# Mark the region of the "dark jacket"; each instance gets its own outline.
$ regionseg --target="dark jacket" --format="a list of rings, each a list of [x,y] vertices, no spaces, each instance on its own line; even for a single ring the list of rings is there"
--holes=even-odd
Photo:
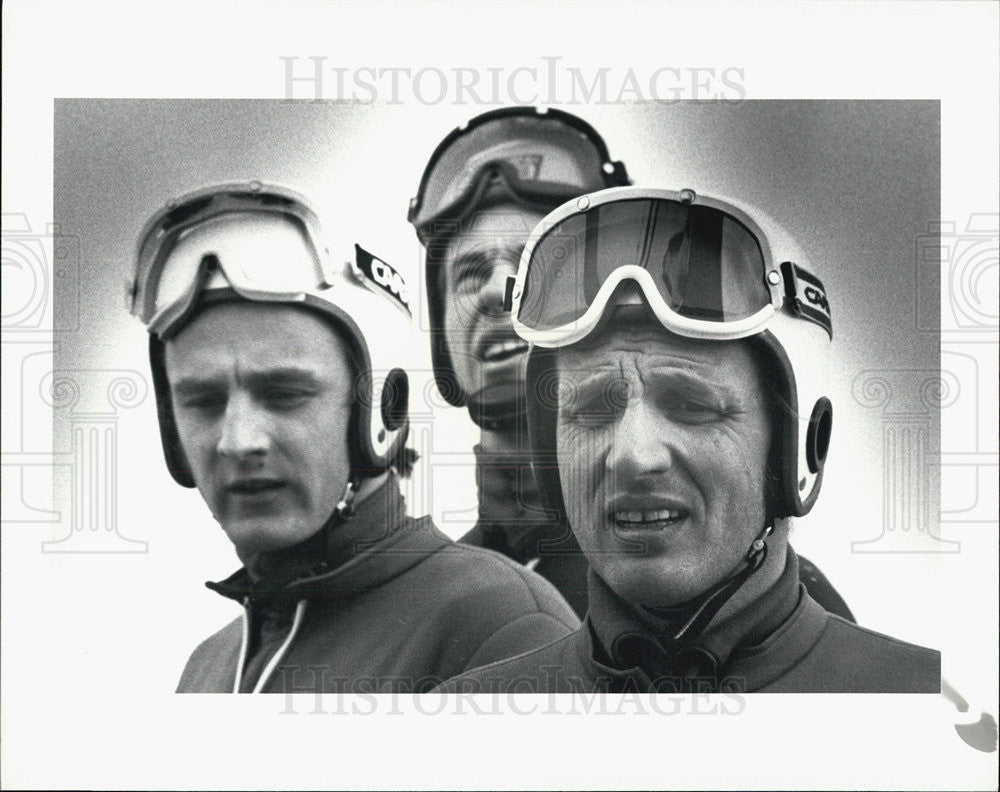
[[[326,536],[324,530],[294,549],[268,556],[255,583],[244,568],[222,582],[206,584],[212,589],[244,604],[245,614],[196,647],[182,675],[177,692],[232,692],[239,672],[240,692],[356,692],[425,690],[458,673],[545,645],[573,631],[580,623],[552,586],[530,571],[490,551],[456,544],[436,530],[429,518],[409,519],[394,476],[361,502],[353,516]]]
[[[649,617],[642,618],[592,572],[590,578],[591,608],[585,623],[573,634],[532,652],[460,676],[440,688],[444,692],[537,692],[560,693],[585,692],[761,692],[940,693],[940,654],[861,627],[824,611],[811,597],[799,581],[797,559],[790,547],[785,568],[778,582],[756,600],[690,642],[662,640],[651,630]]]

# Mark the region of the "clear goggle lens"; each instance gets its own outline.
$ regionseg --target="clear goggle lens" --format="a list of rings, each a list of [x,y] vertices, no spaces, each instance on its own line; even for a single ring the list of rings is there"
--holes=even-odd
[[[602,287],[625,266],[647,273],[662,303],[678,316],[700,322],[731,323],[751,318],[773,304],[766,280],[764,253],[755,235],[738,219],[718,209],[661,199],[632,199],[606,203],[558,222],[539,239],[531,251],[517,318],[524,327],[537,330],[553,330],[579,321],[594,304]]]
[[[458,136],[437,156],[424,178],[410,218],[411,223],[419,228],[436,219],[456,219],[450,215],[460,210],[485,174],[492,168],[500,171],[512,188],[530,198],[551,196],[561,199],[607,187],[604,171],[606,160],[598,146],[586,133],[548,115],[513,115],[490,120],[475,126]]]
[[[190,309],[202,291],[214,288],[231,288],[247,299],[279,301],[293,299],[327,284],[324,254],[317,241],[310,214],[306,210],[299,214],[247,202],[245,206],[213,207],[201,211],[168,213],[161,222],[148,229],[141,244],[132,296],[132,311],[154,332],[162,333]],[[171,222],[171,216],[182,215],[182,222]]]

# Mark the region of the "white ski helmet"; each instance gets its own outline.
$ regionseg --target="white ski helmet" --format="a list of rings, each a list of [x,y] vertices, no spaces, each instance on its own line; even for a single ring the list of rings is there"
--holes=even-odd
[[[392,267],[356,245],[350,261],[331,256],[314,211],[302,196],[285,188],[250,181],[244,184],[221,184],[189,193],[169,203],[146,223],[140,236],[133,276],[127,290],[132,313],[145,323],[150,333],[150,356],[164,456],[173,478],[184,487],[196,486],[176,429],[164,363],[164,342],[181,329],[199,307],[218,301],[243,300],[300,305],[325,317],[346,342],[357,370],[349,432],[352,468],[358,477],[377,475],[398,459],[408,432],[408,385],[404,356],[411,320],[406,283]]]
[[[550,506],[565,514],[555,452],[558,381],[554,350],[581,341],[601,326],[616,305],[643,301],[667,331],[685,337],[713,340],[747,339],[766,360],[770,391],[779,402],[770,463],[776,478],[769,517],[804,516],[819,495],[832,430],[832,405],[826,394],[827,349],[832,338],[831,312],[823,283],[812,273],[805,255],[780,225],[759,210],[738,201],[696,194],[692,189],[673,191],[635,187],[605,189],[568,201],[545,217],[533,232],[523,252],[517,276],[508,281],[507,305],[512,309],[515,332],[531,344],[527,367],[529,433],[536,456],[536,479]],[[633,282],[638,289],[618,288],[625,282]]]

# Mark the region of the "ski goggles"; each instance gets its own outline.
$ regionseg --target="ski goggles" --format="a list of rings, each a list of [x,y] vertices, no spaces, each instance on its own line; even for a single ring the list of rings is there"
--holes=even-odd
[[[411,200],[407,218],[423,241],[431,235],[436,221],[453,224],[477,204],[479,196],[496,176],[501,179],[516,197],[531,202],[550,204],[606,187],[630,183],[622,162],[612,162],[603,139],[589,124],[571,114],[556,110],[540,110],[529,106],[496,110],[480,115],[450,133],[435,150],[422,177],[417,196]]]
[[[251,183],[247,185],[223,185],[190,194],[168,205],[147,223],[140,238],[136,264],[128,295],[131,312],[147,325],[150,331],[163,336],[192,310],[200,294],[207,288],[230,288],[246,299],[285,302],[305,299],[306,294],[332,285],[329,254],[321,239],[318,220],[303,198],[286,189]]]
[[[507,305],[512,309],[515,331],[530,343],[551,348],[571,344],[585,337],[598,325],[614,295],[621,302],[636,301],[638,295],[626,296],[618,287],[625,281],[634,282],[663,327],[682,336],[722,340],[743,338],[762,331],[783,305],[794,316],[820,324],[832,338],[832,324],[825,290],[819,278],[792,261],[774,260],[788,251],[771,249],[773,241],[746,212],[726,201],[697,196],[692,190],[672,191],[629,187],[604,190],[565,204],[544,218],[526,243],[516,278],[508,280]]]

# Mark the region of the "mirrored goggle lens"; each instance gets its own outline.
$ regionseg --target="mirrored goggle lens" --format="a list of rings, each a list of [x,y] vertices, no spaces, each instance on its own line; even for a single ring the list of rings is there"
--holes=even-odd
[[[487,165],[500,163],[515,178],[515,187],[560,190],[573,195],[605,188],[602,169],[604,164],[597,149],[584,133],[556,120],[516,116],[489,121],[459,137],[441,154],[424,184],[418,214],[411,222],[420,226],[439,216],[462,198],[474,187]]]
[[[535,330],[552,330],[579,320],[593,303],[601,286],[620,266],[635,265],[649,273],[662,300],[675,312],[685,318],[722,323],[748,318],[770,304],[770,293],[765,282],[765,264],[759,241],[740,221],[721,210],[663,199],[630,199],[606,203],[556,223],[534,246],[529,260],[517,320]]]
[[[182,302],[190,302],[196,295],[192,293],[209,284],[215,270],[225,278],[225,284],[250,297],[267,298],[304,292],[317,287],[323,281],[323,268],[314,241],[303,223],[289,215],[264,212],[242,211],[219,215],[198,223],[185,230],[164,236],[149,268],[147,282],[141,289],[142,306],[141,317],[147,324],[156,316]]]

